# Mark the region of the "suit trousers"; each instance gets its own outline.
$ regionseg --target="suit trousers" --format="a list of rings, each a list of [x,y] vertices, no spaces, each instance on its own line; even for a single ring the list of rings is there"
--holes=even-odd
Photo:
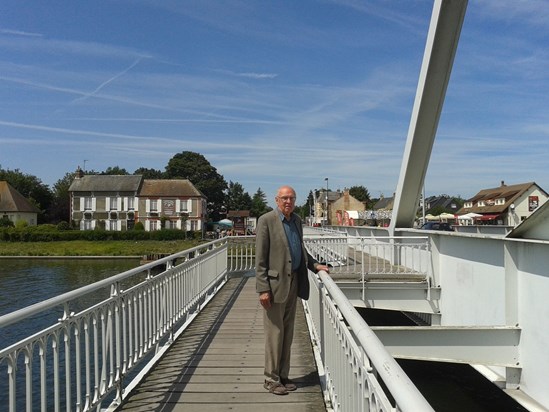
[[[292,275],[290,290],[287,300],[283,303],[272,303],[271,307],[264,310],[265,361],[265,368],[264,373],[266,381],[278,381],[289,378],[291,348],[294,332],[294,328],[297,300],[298,274],[294,272]]]

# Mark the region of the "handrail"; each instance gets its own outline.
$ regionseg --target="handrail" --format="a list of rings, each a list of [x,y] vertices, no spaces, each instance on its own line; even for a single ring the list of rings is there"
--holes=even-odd
[[[414,412],[419,411],[426,412],[434,410],[415,386],[396,361],[388,352],[379,339],[360,315],[328,274],[321,270],[318,275],[324,286],[336,304],[339,310],[372,364],[394,398],[400,410]]]

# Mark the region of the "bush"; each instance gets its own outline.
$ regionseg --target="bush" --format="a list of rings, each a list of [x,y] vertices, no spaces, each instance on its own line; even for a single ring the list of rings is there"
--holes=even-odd
[[[28,222],[24,220],[18,220],[15,225],[16,229],[19,229],[17,230],[23,229],[29,226]]]
[[[62,221],[57,224],[56,229],[60,231],[70,230],[71,228],[68,222]]]
[[[0,218],[0,227],[14,227],[14,223],[6,216],[2,216],[2,218]]]
[[[113,240],[130,240],[134,241],[145,240],[154,240],[165,241],[189,239],[201,239],[201,231],[190,231],[186,232],[176,229],[165,229],[149,232],[145,231],[142,222],[137,222],[133,230],[123,231],[108,231],[98,228],[91,230],[82,231],[78,230],[70,230],[68,222],[62,222],[57,225],[46,224],[34,226],[20,227],[0,227],[0,241],[23,242],[42,242],[59,241],[82,240],[94,241]]]

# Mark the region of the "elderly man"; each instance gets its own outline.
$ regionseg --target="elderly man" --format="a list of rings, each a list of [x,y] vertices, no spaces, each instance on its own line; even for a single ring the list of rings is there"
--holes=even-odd
[[[298,388],[289,378],[291,346],[293,337],[297,298],[308,300],[309,294],[308,268],[314,271],[328,271],[328,267],[317,262],[306,250],[303,244],[303,232],[301,219],[293,212],[295,208],[296,194],[291,186],[282,186],[278,190],[275,200],[278,208],[261,216],[258,221],[256,232],[256,290],[259,294],[259,300],[264,309],[265,354],[264,387],[273,394],[284,395]]]

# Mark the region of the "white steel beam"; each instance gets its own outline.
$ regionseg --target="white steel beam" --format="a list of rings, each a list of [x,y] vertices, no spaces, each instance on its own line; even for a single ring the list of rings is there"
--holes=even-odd
[[[442,109],[467,5],[467,0],[436,0],[434,5],[414,104],[397,188],[390,227],[390,232],[394,233],[395,227],[404,228],[412,227],[415,217]]]
[[[423,326],[414,326],[410,327],[371,327],[390,354],[398,358],[473,364],[521,368],[518,348],[520,339],[521,329],[517,327],[505,326],[465,327]]]
[[[335,282],[352,304],[356,307],[391,310],[433,314],[440,314],[439,302],[440,296],[440,288],[432,288],[428,292],[428,286],[423,282],[367,282],[363,288],[362,283],[352,282]]]

